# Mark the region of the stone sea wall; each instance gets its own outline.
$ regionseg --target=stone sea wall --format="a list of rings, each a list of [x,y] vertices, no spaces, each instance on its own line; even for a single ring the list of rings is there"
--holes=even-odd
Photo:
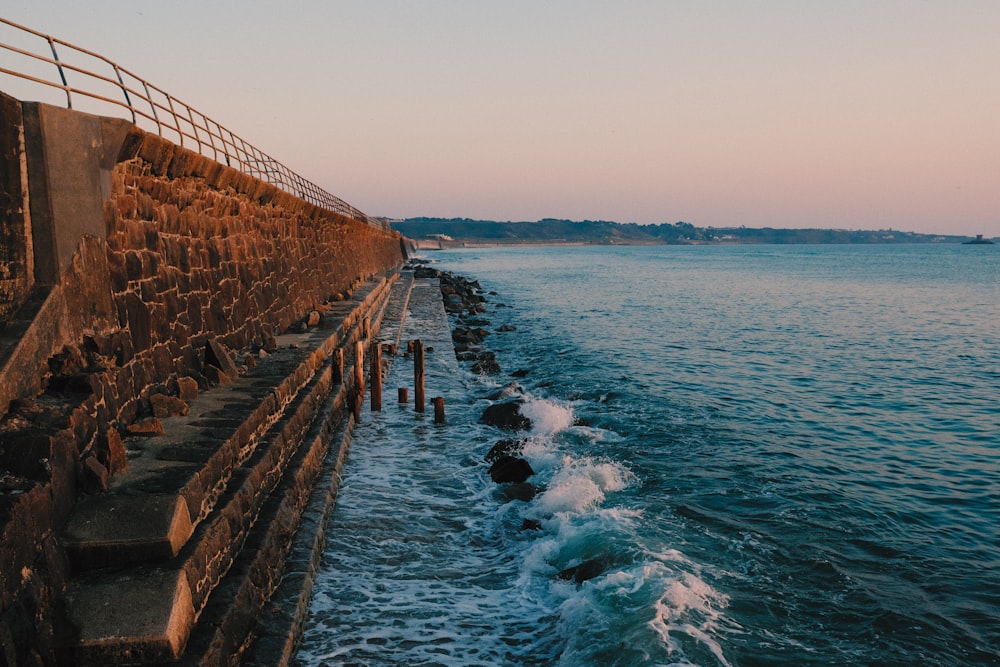
[[[0,97],[3,125],[0,129],[0,213],[0,405],[0,664],[52,663],[67,638],[60,637],[63,587],[71,567],[59,543],[58,531],[81,493],[100,493],[128,463],[123,438],[148,430],[155,432],[161,411],[175,409],[182,395],[229,380],[212,355],[242,356],[274,345],[274,336],[301,322],[326,303],[345,298],[359,283],[402,262],[403,248],[399,235],[323,210],[276,188],[120,121]]]

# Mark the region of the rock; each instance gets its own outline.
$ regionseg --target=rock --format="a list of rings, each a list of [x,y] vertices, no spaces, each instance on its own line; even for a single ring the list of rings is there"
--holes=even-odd
[[[487,399],[493,401],[499,401],[522,393],[522,389],[517,382],[511,382],[500,389],[487,396]]]
[[[520,529],[525,530],[539,530],[543,527],[539,521],[533,519],[529,519],[525,518]]]
[[[558,579],[571,580],[579,584],[596,577],[603,573],[612,562],[610,558],[606,556],[602,556],[584,561],[578,565],[560,571],[557,575]]]
[[[233,375],[231,376],[214,366],[206,366],[204,375],[207,379],[210,386],[216,386],[226,384],[232,381],[232,379],[236,377],[238,372],[234,365],[233,370]]]
[[[205,354],[205,365],[207,370],[210,365],[221,371],[231,379],[236,378],[238,374],[236,368],[235,363],[226,347],[215,338],[211,338],[206,341]]]
[[[150,417],[135,422],[126,427],[126,433],[131,436],[137,436],[146,437],[162,435],[166,433],[160,419],[155,417]]]
[[[150,397],[150,403],[155,417],[164,418],[178,416],[187,415],[189,411],[189,407],[187,403],[179,398],[162,394],[155,394]]]
[[[179,398],[184,401],[190,402],[196,399],[198,395],[198,384],[196,380],[188,375],[184,377],[178,378],[177,382]]]
[[[504,439],[495,443],[484,458],[486,462],[494,462],[504,455],[512,456],[521,453],[526,441],[522,439]]]
[[[244,367],[249,368],[253,368],[257,366],[256,358],[251,354],[247,354],[244,358]]]
[[[494,482],[500,484],[508,483],[521,484],[534,474],[534,472],[530,465],[525,459],[502,454],[494,463],[489,470],[489,474]]]
[[[321,320],[321,316],[320,312],[316,310],[312,310],[308,315],[308,318],[305,324],[309,327],[313,327],[318,326]]]
[[[505,484],[500,487],[500,494],[505,502],[517,501],[526,502],[532,501],[539,493],[539,489],[531,483],[525,482],[521,483],[515,483]]]
[[[120,434],[116,428],[109,428],[106,435],[107,445],[107,466],[109,471],[112,475],[120,472],[126,469],[128,464],[126,448]]]
[[[95,456],[88,456],[82,463],[82,478],[84,491],[89,494],[101,493],[108,490],[109,470],[99,462]]]
[[[530,370],[526,369],[518,369],[509,374],[511,377],[520,378],[524,378],[530,374]]]
[[[517,330],[516,326],[507,324],[501,326],[496,330],[499,332],[512,332]]]
[[[495,375],[501,373],[502,370],[498,362],[494,359],[478,360],[470,369],[473,373],[485,375]]]
[[[512,431],[527,430],[531,428],[531,420],[520,413],[520,409],[524,402],[520,397],[491,405],[484,412],[480,420],[484,424],[495,426],[502,429]]]

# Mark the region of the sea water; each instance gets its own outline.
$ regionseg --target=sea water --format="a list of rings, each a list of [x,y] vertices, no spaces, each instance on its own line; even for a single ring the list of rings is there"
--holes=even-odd
[[[310,665],[1000,665],[1000,246],[909,245],[905,246],[756,246],[480,248],[427,253],[432,265],[479,281],[487,298],[488,339],[505,373],[477,377],[439,346],[428,382],[445,392],[448,418],[443,428],[395,406],[364,416],[355,436],[298,662]],[[522,455],[535,471],[536,497],[515,497],[490,481],[483,455],[506,434],[477,422],[517,370],[532,426]],[[557,577],[560,571],[596,558],[600,573],[581,583]],[[406,384],[407,365],[397,360],[386,385]],[[417,315],[406,335],[416,336],[421,323]]]

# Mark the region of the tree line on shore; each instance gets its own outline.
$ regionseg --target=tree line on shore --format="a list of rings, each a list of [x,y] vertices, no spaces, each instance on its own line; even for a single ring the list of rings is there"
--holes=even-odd
[[[885,243],[958,243],[968,240],[969,236],[926,234],[893,230],[794,229],[731,227],[698,227],[686,222],[644,225],[592,220],[576,221],[549,218],[531,222],[506,222],[460,218],[416,217],[389,221],[393,229],[412,239],[436,239],[445,242],[515,244],[543,243],[622,244],[690,244],[713,243],[778,244],[862,244]]]

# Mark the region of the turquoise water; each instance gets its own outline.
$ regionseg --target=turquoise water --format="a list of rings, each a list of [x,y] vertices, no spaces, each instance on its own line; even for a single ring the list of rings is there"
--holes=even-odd
[[[414,427],[413,415],[390,410],[363,423],[353,446],[300,659],[302,664],[439,665],[916,665],[1000,665],[1000,246],[901,246],[565,247],[468,249],[428,254],[435,266],[478,280],[489,295],[490,346],[506,372],[529,370],[520,382],[534,426],[525,452],[542,492],[530,501],[506,498],[489,479],[481,456],[504,434],[476,423],[491,394],[511,378],[472,376],[463,365],[441,359],[440,384],[450,386],[448,428]],[[556,572],[590,558],[603,558],[602,574],[580,585],[557,578]],[[540,522],[540,530],[523,530],[525,518]]]

